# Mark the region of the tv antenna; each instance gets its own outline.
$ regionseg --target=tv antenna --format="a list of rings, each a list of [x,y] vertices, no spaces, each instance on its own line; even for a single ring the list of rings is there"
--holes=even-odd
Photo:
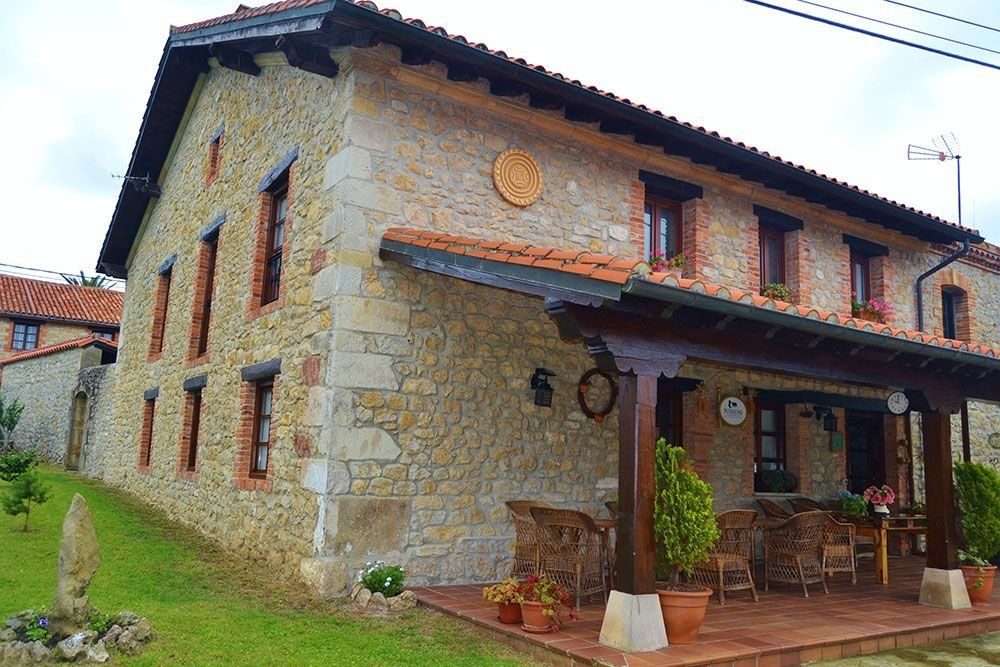
[[[957,190],[958,224],[962,225],[961,190],[961,173],[960,162],[961,158],[958,140],[953,133],[947,133],[938,136],[932,140],[934,148],[930,148],[911,144],[907,147],[907,160],[935,160],[943,162],[950,160],[955,160],[957,176]]]

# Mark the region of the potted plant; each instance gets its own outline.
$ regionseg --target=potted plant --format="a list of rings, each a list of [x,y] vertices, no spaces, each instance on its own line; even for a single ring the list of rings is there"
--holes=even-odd
[[[719,529],[714,515],[711,486],[702,480],[692,468],[688,457],[682,448],[668,445],[662,437],[656,446],[654,526],[659,548],[657,556],[667,579],[657,590],[669,644],[688,644],[693,642],[701,626],[712,590],[703,586],[680,583],[680,573],[690,574],[695,564],[705,561],[711,548],[719,537]]]
[[[769,492],[774,493],[792,493],[797,487],[797,477],[792,473],[783,469],[764,470],[761,476],[761,480],[765,489]]]
[[[686,259],[684,253],[680,253],[668,259],[658,254],[651,254],[648,261],[649,267],[652,272],[661,272],[670,274],[677,278],[681,277],[682,270],[686,263]]]
[[[790,292],[787,286],[782,283],[770,283],[761,289],[761,295],[778,301],[791,302],[791,297]]]
[[[842,513],[849,516],[858,517],[867,517],[869,513],[868,506],[868,501],[863,497],[846,490],[842,490],[838,494]]]
[[[893,307],[888,301],[873,298],[859,301],[856,298],[856,293],[852,292],[851,301],[852,317],[884,324],[890,320],[893,314]]]
[[[956,489],[961,517],[961,525],[966,548],[958,554],[966,564],[961,566],[971,602],[975,604],[985,604],[993,591],[997,567],[988,562],[1000,553],[1000,473],[988,466],[978,463],[962,463],[955,464]]]
[[[559,624],[564,616],[571,619],[576,618],[568,592],[563,586],[546,575],[530,575],[521,585],[519,599],[523,618],[522,628],[529,633],[547,633],[559,629]]]
[[[889,515],[888,505],[894,503],[895,497],[893,489],[887,485],[882,485],[880,488],[873,485],[867,488],[863,494],[864,499],[872,503],[875,514],[885,517]]]
[[[522,622],[521,600],[521,584],[513,577],[483,589],[483,598],[498,605],[498,617],[501,623],[513,624]]]

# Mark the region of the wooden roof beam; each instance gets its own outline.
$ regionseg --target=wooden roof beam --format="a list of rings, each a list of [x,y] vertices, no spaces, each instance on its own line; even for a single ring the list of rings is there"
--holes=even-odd
[[[475,67],[462,63],[452,63],[447,65],[447,78],[452,81],[461,82],[471,82],[476,81],[479,77],[479,69]]]
[[[328,78],[335,78],[339,72],[339,64],[329,55],[329,50],[323,47],[290,38],[286,36],[281,36],[276,41],[277,48],[283,52],[289,65]]]
[[[432,51],[426,48],[411,46],[406,46],[401,49],[401,63],[409,65],[425,65],[430,63],[432,59]]]
[[[260,75],[260,67],[255,63],[253,54],[231,47],[218,44],[213,44],[210,48],[210,54],[216,58],[222,67],[254,76]]]

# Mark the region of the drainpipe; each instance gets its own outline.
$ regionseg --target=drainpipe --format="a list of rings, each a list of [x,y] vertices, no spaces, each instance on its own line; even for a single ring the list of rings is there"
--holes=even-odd
[[[920,332],[924,330],[922,288],[922,284],[925,279],[944,268],[955,261],[963,257],[969,253],[971,249],[970,241],[967,238],[962,240],[962,248],[955,253],[947,257],[940,263],[918,277],[915,284],[917,315],[917,328]]]

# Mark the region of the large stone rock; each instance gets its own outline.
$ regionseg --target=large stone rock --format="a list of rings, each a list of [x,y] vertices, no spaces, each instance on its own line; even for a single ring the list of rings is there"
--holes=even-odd
[[[92,516],[86,501],[81,495],[75,494],[63,525],[58,564],[58,580],[55,598],[49,615],[50,631],[55,635],[72,635],[87,629],[87,619],[91,608],[86,591],[100,564],[99,550]]]
[[[96,633],[89,631],[84,631],[72,635],[60,641],[56,646],[55,652],[56,656],[71,662],[77,659],[81,654],[85,656],[90,648],[90,642],[96,637]]]
[[[379,615],[384,614],[388,611],[389,607],[388,601],[381,592],[374,592],[367,606],[367,611],[370,613]]]
[[[108,662],[110,658],[110,656],[103,640],[101,640],[89,647],[83,662],[88,663],[100,664]]]
[[[339,510],[337,514],[337,533],[329,543],[333,554],[360,556],[398,551],[405,546],[410,517],[409,500],[403,499],[346,496],[339,499]]]
[[[398,595],[388,599],[388,606],[391,611],[403,611],[411,609],[415,607],[417,603],[417,599],[416,594],[409,590],[406,590]]]

